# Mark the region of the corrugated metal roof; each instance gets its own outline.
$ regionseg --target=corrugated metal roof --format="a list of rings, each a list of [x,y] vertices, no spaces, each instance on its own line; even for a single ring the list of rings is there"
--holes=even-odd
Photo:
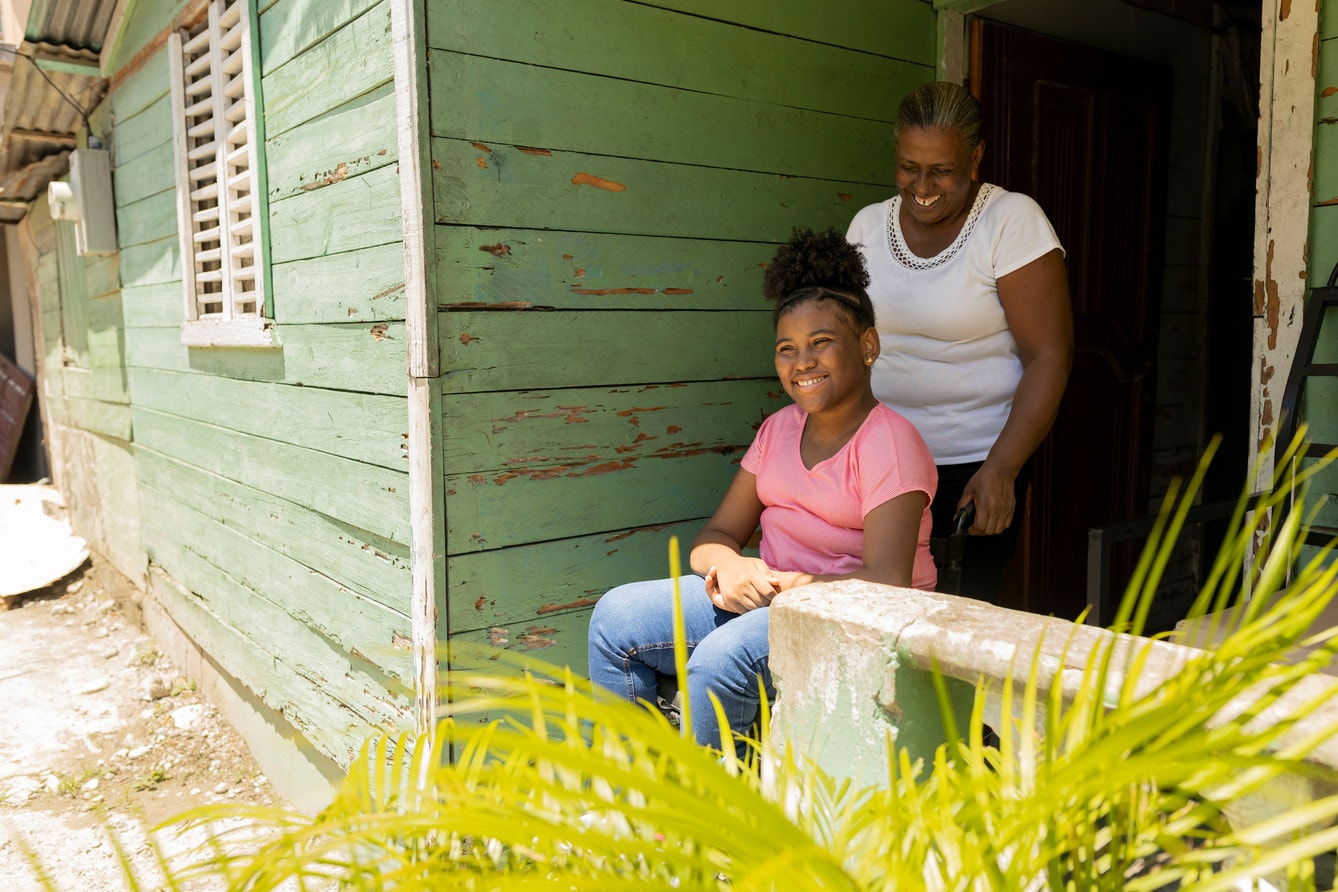
[[[80,112],[62,97],[62,92],[85,113],[91,112],[106,91],[107,80],[96,75],[97,55],[89,50],[73,50],[52,44],[24,42],[18,52],[28,58],[15,58],[12,78],[0,123],[0,129],[5,133],[15,130],[75,134],[83,123]],[[32,59],[50,59],[54,61],[93,66],[88,75],[56,70],[39,70]]]
[[[70,148],[66,147],[38,159],[23,167],[5,170],[0,177],[0,222],[13,222],[22,218],[29,202],[41,197],[45,192],[48,183],[64,175],[68,167]],[[24,202],[15,206],[12,201]]]
[[[31,9],[24,36],[28,42],[53,44],[73,49],[86,49],[96,53],[101,51],[117,0],[36,0]]]
[[[69,151],[75,147],[75,136],[83,125],[83,115],[91,112],[106,92],[108,81],[97,75],[98,56],[92,49],[68,47],[52,43],[25,41],[17,50],[21,57],[14,58],[12,78],[0,120],[0,201],[31,201],[41,196],[49,182],[65,173]],[[39,58],[81,67],[87,74],[63,70],[39,69],[34,61]],[[0,213],[0,222],[9,218],[7,213]],[[59,4],[68,4],[70,0],[59,0]]]

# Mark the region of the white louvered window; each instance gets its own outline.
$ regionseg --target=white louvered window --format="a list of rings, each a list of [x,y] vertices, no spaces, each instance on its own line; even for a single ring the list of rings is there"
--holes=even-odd
[[[249,0],[210,0],[204,20],[169,36],[169,52],[174,117],[177,197],[185,307],[182,342],[191,346],[263,346],[272,344],[272,324],[265,316],[265,277],[261,222],[264,212],[260,173],[256,92]]]

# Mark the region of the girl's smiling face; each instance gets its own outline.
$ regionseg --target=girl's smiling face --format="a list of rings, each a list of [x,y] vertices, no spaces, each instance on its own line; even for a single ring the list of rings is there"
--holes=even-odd
[[[983,153],[983,143],[970,150],[961,135],[954,131],[936,128],[909,128],[898,133],[897,145],[896,182],[902,196],[903,206],[911,218],[920,224],[929,225],[952,220],[967,211],[971,197],[973,178]]]
[[[812,415],[864,405],[872,396],[869,381],[869,367],[878,354],[879,342],[876,331],[871,328],[858,334],[846,315],[829,298],[809,300],[785,311],[776,323],[775,363],[777,374],[786,392],[805,412]]]

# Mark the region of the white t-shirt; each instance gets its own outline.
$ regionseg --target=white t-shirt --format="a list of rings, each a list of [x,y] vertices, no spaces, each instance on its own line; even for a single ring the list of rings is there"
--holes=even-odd
[[[916,425],[938,465],[978,462],[986,458],[1008,417],[1022,369],[1018,346],[1009,329],[997,293],[997,280],[1061,246],[1051,224],[1033,198],[984,183],[956,240],[934,258],[918,258],[906,246],[899,222],[900,195],[862,209],[852,221],[846,237],[862,251],[872,281],[868,291],[874,305],[882,352],[872,369],[874,395]]]

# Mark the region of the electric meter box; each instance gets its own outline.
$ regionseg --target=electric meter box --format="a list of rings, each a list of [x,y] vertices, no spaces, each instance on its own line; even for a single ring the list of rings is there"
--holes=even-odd
[[[115,217],[110,170],[110,152],[103,149],[77,149],[71,153],[69,183],[53,182],[48,187],[48,201],[53,219],[74,221],[76,230],[76,248],[79,255],[112,253],[116,252]]]

